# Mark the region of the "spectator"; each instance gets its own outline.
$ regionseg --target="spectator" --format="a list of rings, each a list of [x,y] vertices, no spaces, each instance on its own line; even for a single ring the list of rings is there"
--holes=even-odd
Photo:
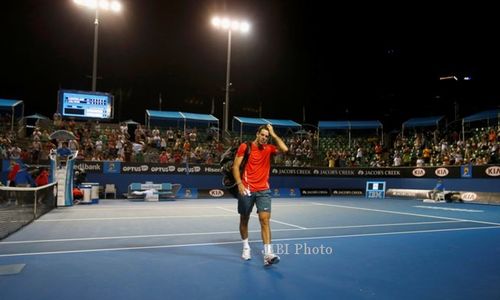
[[[44,168],[43,167],[40,171],[39,175],[37,176],[35,180],[36,186],[40,186],[47,185],[49,182],[49,175],[48,171]]]
[[[128,127],[126,123],[121,123],[120,126],[120,131],[122,134],[126,134],[127,133],[128,135]]]
[[[14,143],[12,143],[12,147],[9,149],[10,157],[11,159],[16,160],[21,158],[21,153],[22,151],[20,147],[19,147]]]
[[[15,186],[22,186],[26,187],[35,186],[35,183],[31,175],[27,170],[26,168],[20,168],[15,177]]]
[[[62,145],[62,147],[57,149],[57,152],[58,156],[65,157],[69,156],[71,154],[71,150],[68,147],[68,142],[63,142]]]
[[[32,132],[33,140],[37,140],[38,139],[39,141],[40,137],[41,139],[42,133],[38,127],[36,127],[33,132],[33,134]]]
[[[424,165],[424,159],[420,156],[419,156],[416,162],[416,166],[419,167],[423,167]]]
[[[401,166],[402,162],[402,161],[401,157],[399,153],[396,153],[393,160],[393,164],[396,168],[397,167]]]
[[[15,180],[18,172],[19,172],[20,168],[19,164],[15,161],[11,161],[10,168],[10,170],[8,174],[7,186],[15,187],[16,185],[16,184]]]
[[[38,140],[34,140],[32,143],[32,162],[36,164],[38,164],[40,159],[40,154],[42,150],[42,143]]]
[[[436,186],[429,192],[429,198],[433,200],[437,200],[438,195],[442,193],[444,193],[445,188],[444,187],[444,183],[443,185],[442,179],[438,179]],[[444,197],[443,198],[444,200]]]

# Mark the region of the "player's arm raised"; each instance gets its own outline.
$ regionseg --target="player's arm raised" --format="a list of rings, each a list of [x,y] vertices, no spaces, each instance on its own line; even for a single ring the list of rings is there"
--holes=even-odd
[[[275,140],[279,150],[284,153],[288,152],[288,148],[287,146],[279,136],[275,133],[272,125],[268,124],[267,127],[269,133],[274,140]]]

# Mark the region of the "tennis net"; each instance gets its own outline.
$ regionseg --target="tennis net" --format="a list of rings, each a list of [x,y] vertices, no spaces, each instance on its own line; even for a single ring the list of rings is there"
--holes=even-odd
[[[57,183],[51,183],[47,185],[39,187],[10,187],[0,186],[0,240],[23,227],[52,209],[56,206],[57,192]]]

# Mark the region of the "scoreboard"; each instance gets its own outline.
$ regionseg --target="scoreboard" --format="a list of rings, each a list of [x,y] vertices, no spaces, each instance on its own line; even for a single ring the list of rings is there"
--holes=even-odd
[[[369,198],[385,198],[386,182],[384,181],[367,181],[366,184],[366,197]]]
[[[91,92],[71,90],[59,90],[58,110],[63,117],[72,117],[84,119],[113,119],[113,97],[111,94],[98,92]]]

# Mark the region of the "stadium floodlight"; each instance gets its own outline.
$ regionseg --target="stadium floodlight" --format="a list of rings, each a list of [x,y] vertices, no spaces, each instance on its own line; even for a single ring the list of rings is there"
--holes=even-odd
[[[92,83],[92,91],[96,91],[97,67],[98,43],[98,36],[99,14],[99,10],[110,11],[117,13],[122,11],[122,5],[119,1],[97,0],[73,0],[75,4],[87,7],[95,10],[94,31],[94,39],[93,60]]]
[[[214,27],[218,29],[226,30],[228,34],[228,39],[227,62],[226,76],[225,95],[225,101],[223,117],[224,127],[224,132],[228,133],[229,113],[229,92],[231,83],[230,82],[230,71],[231,49],[231,37],[233,31],[244,33],[248,33],[250,30],[250,24],[246,21],[242,21],[225,17],[216,17],[218,16],[212,18],[211,22]]]
[[[438,79],[440,80],[453,80],[458,81],[458,78],[455,76],[443,76]]]

